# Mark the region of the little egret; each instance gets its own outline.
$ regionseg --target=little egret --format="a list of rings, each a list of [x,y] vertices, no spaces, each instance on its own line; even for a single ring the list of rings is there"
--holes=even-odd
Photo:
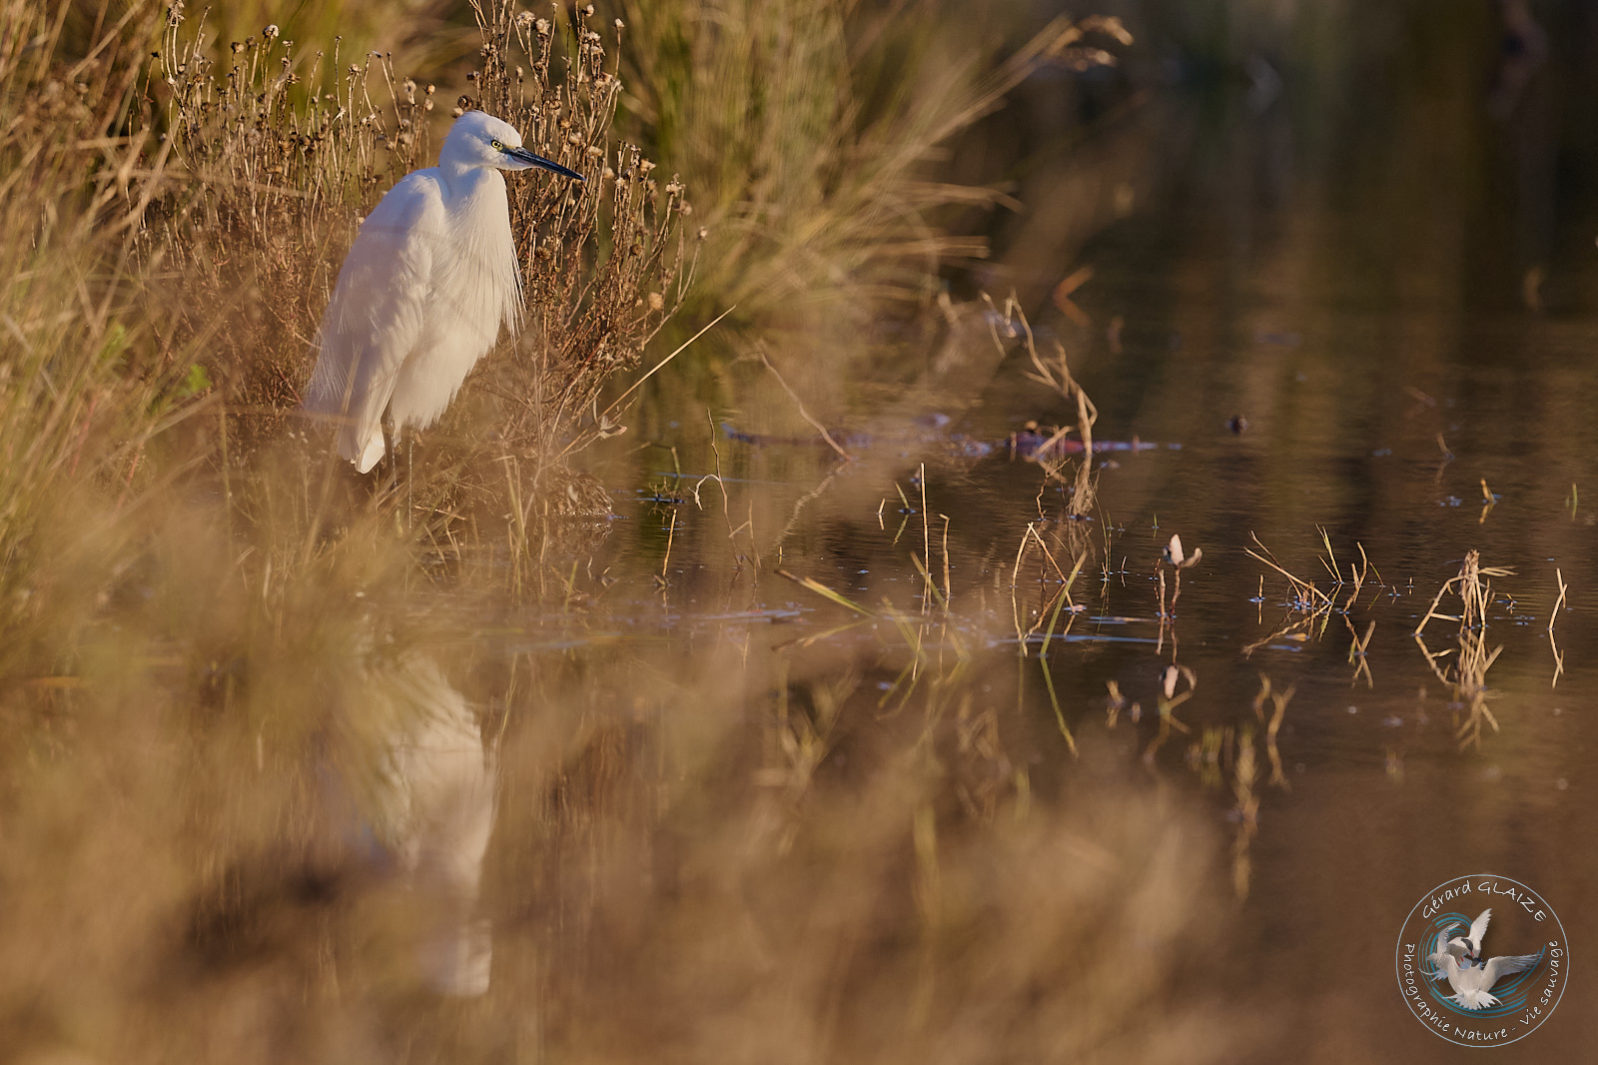
[[[512,125],[477,110],[456,119],[442,146],[438,166],[411,172],[384,196],[364,222],[343,263],[319,333],[319,354],[304,403],[307,412],[339,419],[338,449],[362,474],[370,471],[407,428],[423,429],[441,417],[473,366],[496,341],[502,323],[514,333],[522,310],[520,271],[510,225],[506,185],[499,171],[542,168],[582,182],[582,175],[527,150]]]

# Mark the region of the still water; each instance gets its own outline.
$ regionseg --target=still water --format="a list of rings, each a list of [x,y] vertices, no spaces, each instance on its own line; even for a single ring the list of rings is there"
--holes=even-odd
[[[1002,445],[1029,424],[1071,424],[1075,408],[1035,379],[1002,314],[976,306],[875,364],[888,369],[842,381],[828,352],[794,348],[773,361],[850,461],[842,461],[763,368],[730,352],[725,372],[653,396],[633,437],[614,442],[594,468],[618,502],[600,563],[618,580],[593,606],[615,640],[660,642],[684,659],[714,655],[751,718],[810,714],[812,775],[847,780],[865,801],[878,733],[908,714],[958,718],[931,801],[940,818],[982,820],[1023,800],[1069,822],[1084,787],[1138,810],[1153,797],[1183,815],[1176,848],[1205,853],[1170,893],[1140,904],[1203,915],[1165,944],[1167,969],[1124,1008],[1221,1060],[1445,1061],[1462,1052],[1407,1017],[1393,967],[1405,916],[1438,883],[1490,872],[1528,884],[1559,912],[1572,956],[1558,1016],[1501,1056],[1514,1061],[1586,1057],[1594,833],[1594,524],[1598,511],[1593,229],[1579,227],[1592,198],[1543,184],[1501,128],[1469,116],[1439,139],[1412,136],[1424,99],[1380,127],[1328,134],[1283,106],[1264,114],[1237,101],[1151,103],[1110,134],[1115,207],[1092,223],[1024,220],[1057,240],[1052,257],[1034,232],[980,278],[993,291],[1018,290],[1047,357],[1057,341],[1098,412],[1094,439],[1155,446],[1097,454],[1088,502],[1073,457],[1052,478]],[[1420,635],[1416,629],[1471,550],[1493,570],[1484,622],[1461,629],[1459,597],[1445,594]],[[1174,533],[1197,563],[1180,571],[1180,600],[1161,614],[1160,558]],[[1498,904],[1496,954],[1537,950],[1536,929]],[[1108,861],[1135,862],[1145,842],[1127,825],[1094,843]],[[1084,265],[1094,272],[1062,308],[1050,291]],[[1317,588],[1308,601],[1253,549]],[[1451,167],[1489,175],[1481,182],[1438,182]],[[939,987],[926,994],[957,1015],[963,999]],[[794,578],[811,580],[873,615],[868,618]],[[1061,162],[1061,187],[1088,180]],[[987,744],[979,770],[956,764]]]

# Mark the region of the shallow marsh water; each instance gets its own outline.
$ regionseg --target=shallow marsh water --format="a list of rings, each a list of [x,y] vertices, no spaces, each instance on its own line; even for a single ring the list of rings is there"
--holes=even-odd
[[[904,673],[920,645],[921,685],[950,685],[992,714],[1000,777],[1023,775],[1033,802],[1069,804],[1073,781],[1111,772],[1112,792],[1169,796],[1209,828],[1182,838],[1220,858],[1189,890],[1226,903],[1190,985],[1165,991],[1235,1025],[1214,1046],[1225,1060],[1451,1060],[1462,1052],[1407,1017],[1393,975],[1395,945],[1408,910],[1440,881],[1490,871],[1531,884],[1560,911],[1573,951],[1567,991],[1553,1020],[1498,1056],[1515,1062],[1583,1055],[1594,994],[1587,975],[1594,832],[1594,544],[1598,317],[1593,316],[1591,235],[1564,241],[1561,227],[1589,214],[1590,197],[1568,193],[1558,214],[1558,190],[1484,186],[1432,199],[1400,136],[1381,142],[1391,168],[1375,183],[1336,180],[1292,150],[1287,116],[1260,117],[1239,106],[1207,124],[1180,109],[1151,108],[1125,137],[1134,155],[1189,121],[1188,153],[1145,174],[1150,198],[1079,246],[1065,245],[1056,277],[1011,276],[1038,294],[1083,263],[1096,273],[1074,296],[1091,326],[1045,311],[1034,321],[1045,349],[1057,335],[1098,411],[1096,439],[1155,442],[1151,450],[1095,458],[1096,498],[1085,514],[1068,515],[1070,493],[1029,462],[955,454],[1025,427],[1071,421],[1069,406],[1032,380],[1013,342],[996,358],[986,324],[952,326],[944,349],[904,351],[896,369],[916,387],[875,387],[784,363],[798,392],[834,397],[823,414],[855,461],[844,463],[756,372],[729,386],[659,396],[639,426],[652,447],[617,443],[601,472],[620,503],[606,552],[631,622],[693,655],[718,642],[740,647],[743,682],[776,664],[779,680],[754,684],[748,711],[757,715],[843,675],[868,682],[839,712],[853,733],[918,702]],[[1477,700],[1458,674],[1460,623],[1422,617],[1472,549],[1496,575],[1479,648],[1492,657]],[[1203,559],[1181,575],[1181,599],[1162,621],[1157,580],[1161,550],[1174,533]],[[1262,739],[1272,704],[1255,709],[1263,678],[1291,693],[1275,741],[1282,775],[1274,781]],[[1302,609],[1282,576],[1247,553],[1259,540],[1283,566],[1333,598],[1331,609]],[[1085,560],[1048,635],[1061,575],[1031,546],[1016,560],[1031,524],[1064,571]],[[872,612],[904,612],[910,623],[871,622],[777,572],[810,578]],[[1433,165],[1508,165],[1505,146],[1476,143]],[[1158,709],[1171,664],[1192,672],[1174,675],[1178,731],[1163,732]],[[912,555],[925,559],[941,592],[947,561],[948,604],[928,595]],[[848,745],[820,752],[821,769],[848,774]],[[1258,744],[1251,788],[1238,791],[1239,757]],[[967,376],[939,392],[950,348]],[[633,599],[643,570],[661,574],[655,594]],[[1350,573],[1362,550],[1372,568],[1356,595]],[[717,428],[762,432],[782,426],[756,443]],[[1529,265],[1516,226],[1543,254]],[[1328,575],[1322,529],[1340,574]]]

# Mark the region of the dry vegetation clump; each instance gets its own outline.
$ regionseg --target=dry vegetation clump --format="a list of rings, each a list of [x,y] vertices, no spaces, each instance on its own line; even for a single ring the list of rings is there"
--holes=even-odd
[[[687,669],[667,648],[591,645],[565,657],[511,656],[510,674],[488,678],[501,777],[484,897],[493,928],[494,980],[486,995],[469,1003],[437,1001],[423,991],[404,949],[417,898],[372,872],[309,863],[316,782],[280,758],[281,713],[257,719],[231,711],[200,731],[148,712],[157,688],[129,687],[113,718],[81,733],[9,803],[25,830],[6,840],[8,950],[0,952],[0,1015],[21,1054],[71,1049],[94,1058],[259,1061],[355,1056],[465,1062],[511,1058],[705,1060],[1200,1062],[1228,1060],[1250,1033],[1211,992],[1214,948],[1231,927],[1217,881],[1212,833],[1198,814],[1135,782],[1130,760],[1099,736],[1067,784],[1052,779],[1059,743],[1009,731],[988,700],[989,674],[930,676],[890,719],[878,712],[878,685],[896,663],[841,668],[830,650],[745,654],[724,644]],[[349,700],[375,728],[415,665],[411,654],[355,657],[344,675],[314,677],[287,667],[253,681],[244,705],[266,710],[292,699]],[[774,682],[777,697],[752,711],[747,695]],[[436,648],[441,664],[460,645]]]
[[[434,564],[399,583],[431,579],[475,547],[516,556],[509,591],[521,593],[541,560],[548,515],[604,507],[591,485],[545,470],[615,426],[620,408],[593,409],[603,385],[640,362],[645,346],[678,306],[690,272],[682,185],[656,182],[638,148],[607,141],[619,89],[600,38],[580,15],[569,27],[512,15],[504,2],[479,11],[483,40],[477,97],[441,104],[435,87],[397,76],[387,56],[343,54],[340,42],[296,43],[274,24],[238,42],[216,42],[179,4],[108,9],[89,26],[11,2],[0,8],[0,93],[10,106],[0,132],[0,459],[0,630],[4,660],[26,678],[76,674],[81,634],[108,623],[125,588],[140,588],[149,557],[162,553],[163,513],[183,512],[224,535],[231,561],[218,580],[253,590],[248,610],[283,628],[279,590],[303,582],[330,595],[329,616],[351,617],[339,595],[361,593],[395,556]],[[514,183],[513,220],[524,257],[529,326],[439,430],[440,461],[413,466],[401,493],[373,499],[337,468],[278,446],[298,434],[291,414],[310,369],[317,321],[356,223],[401,173],[432,160],[432,123],[474,103],[499,108],[546,151],[590,176],[579,190]],[[191,637],[210,642],[219,629],[196,614]],[[89,36],[66,43],[64,26]]]
[[[68,60],[47,11],[0,0],[0,570],[0,1046],[20,1061],[670,1059],[1203,1061],[1230,1046],[1203,997],[1181,993],[1180,976],[1201,970],[1217,923],[1203,829],[1170,803],[1112,774],[1050,789],[1030,777],[1035,737],[1006,738],[980,671],[923,669],[885,717],[877,682],[906,672],[905,663],[800,662],[727,641],[614,640],[638,619],[555,613],[554,653],[497,648],[493,636],[548,576],[540,517],[560,509],[543,470],[615,424],[600,396],[681,305],[697,241],[682,187],[606,136],[621,91],[599,30],[487,7],[473,103],[500,111],[545,153],[589,175],[587,187],[512,183],[531,319],[514,352],[492,358],[396,489],[354,482],[324,450],[297,447],[288,414],[309,371],[315,322],[356,221],[400,172],[431,161],[433,124],[459,105],[374,58],[267,32],[214,48],[179,7],[129,6]],[[437,703],[471,697],[501,780],[482,903],[495,935],[492,989],[473,1003],[440,1000],[418,978],[406,939],[426,896],[385,869],[361,823],[328,818],[330,780],[391,784],[382,755]]]
[[[582,20],[565,29],[527,18],[513,21],[506,3],[482,12],[482,99],[440,105],[435,87],[396,76],[386,55],[346,56],[338,42],[295,43],[273,24],[239,42],[217,42],[178,4],[107,9],[87,26],[20,2],[0,6],[0,94],[8,104],[0,135],[0,459],[0,626],[7,660],[32,677],[74,673],[77,634],[98,624],[152,546],[159,513],[201,503],[207,525],[227,532],[236,580],[264,591],[341,565],[340,552],[442,559],[461,556],[474,536],[493,554],[535,552],[543,514],[604,505],[585,485],[558,477],[558,507],[536,506],[543,468],[614,427],[618,412],[591,409],[605,381],[639,363],[645,345],[679,303],[687,277],[681,185],[657,186],[637,148],[607,143],[618,88],[598,36]],[[550,152],[591,176],[581,192],[519,186],[512,215],[525,256],[530,322],[514,355],[502,355],[437,435],[452,444],[436,467],[418,463],[403,495],[361,506],[331,459],[320,467],[270,454],[261,445],[293,435],[290,415],[309,372],[318,318],[356,223],[398,175],[431,160],[431,121],[473,102],[502,107]],[[459,503],[470,492],[498,525],[474,529]],[[452,430],[466,417],[482,418],[469,433]]]
[[[536,17],[502,0],[474,5],[485,40],[473,81],[479,92],[466,103],[506,118],[547,155],[587,176],[583,188],[549,180],[511,183],[513,229],[527,262],[523,272],[534,357],[503,361],[494,382],[497,392],[512,399],[508,434],[568,452],[614,429],[618,408],[596,408],[604,383],[638,364],[644,349],[681,305],[693,275],[699,236],[690,236],[692,207],[679,179],[659,180],[655,165],[636,144],[606,145],[623,89],[615,57],[608,59],[604,36],[592,26],[592,6],[579,9],[573,21]],[[619,46],[622,26],[612,27]]]
[[[216,370],[246,419],[292,408],[306,375],[317,321],[358,220],[402,174],[433,161],[430,129],[465,108],[484,108],[519,127],[531,145],[589,177],[584,186],[535,179],[510,181],[513,226],[523,261],[528,317],[514,357],[495,359],[477,390],[499,401],[465,406],[474,430],[458,432],[459,413],[440,432],[460,444],[492,437],[495,448],[546,454],[574,451],[614,425],[591,408],[606,380],[638,364],[645,346],[681,302],[693,242],[683,234],[688,208],[679,182],[657,183],[638,147],[607,144],[620,88],[600,36],[580,13],[569,27],[497,3],[477,9],[482,39],[479,69],[468,75],[477,93],[443,102],[434,86],[397,76],[389,56],[306,53],[273,25],[211,58],[203,26],[186,38],[173,14],[150,94],[160,101],[144,122],[169,134],[172,188],[143,234],[149,261],[173,257],[184,280],[175,330],[188,336],[206,333]],[[313,87],[306,103],[296,107],[295,85]]]
[[[1047,63],[1078,66],[1116,61],[1103,47],[1132,40],[1116,18],[1057,19],[1008,55],[992,19],[968,5],[922,0],[876,5],[843,0],[733,0],[723,3],[642,1],[625,3],[631,42],[623,60],[637,71],[629,80],[628,115],[660,159],[680,171],[695,190],[710,235],[695,297],[720,309],[736,304],[740,321],[795,324],[844,336],[926,302],[938,289],[941,268],[986,256],[985,240],[955,233],[950,224],[962,209],[1010,203],[1000,190],[949,181],[946,154],[956,135],[1001,105],[1006,93]]]
[[[30,898],[65,922],[106,901],[107,879],[87,873],[144,838],[155,866],[129,896],[125,927],[94,945],[109,954],[158,933],[155,911],[194,889],[196,866],[289,838],[316,794],[316,753],[373,662],[481,625],[495,602],[532,584],[444,585],[440,562],[476,546],[538,565],[538,507],[527,506],[511,537],[492,537],[436,510],[413,522],[409,495],[380,495],[280,441],[310,365],[316,321],[355,223],[399,173],[430,160],[429,117],[449,118],[435,91],[394,76],[386,58],[295,44],[275,25],[236,43],[213,42],[181,5],[108,7],[90,23],[14,1],[0,11],[0,481],[0,807],[13,825],[0,866],[51,888]],[[544,44],[519,115],[525,126],[566,138],[551,150],[592,175],[580,201],[514,203],[526,257],[535,328],[523,332],[524,354],[549,341],[535,366],[566,377],[483,445],[538,470],[554,442],[570,452],[592,437],[582,407],[610,376],[636,364],[683,284],[680,193],[630,178],[645,166],[637,151],[606,144],[615,87],[599,87],[602,53],[586,28],[574,29],[567,55]],[[6,951],[6,1010],[49,977],[18,950]],[[415,468],[415,498],[444,498],[460,462]],[[537,477],[510,479],[491,455],[485,491],[533,493]],[[105,812],[123,841],[85,833],[81,847],[61,841]],[[259,774],[238,804],[224,794],[243,765]],[[517,68],[507,60],[478,84],[495,86]],[[489,56],[509,56],[509,37],[487,43]],[[22,907],[11,918],[50,923]]]
[[[502,887],[531,877],[566,919],[513,925],[508,937],[532,936],[506,969],[538,976],[550,1048],[581,1059],[649,1054],[677,1060],[999,1061],[1217,1060],[1234,1044],[1177,975],[1201,958],[1217,899],[1200,885],[1212,876],[1200,826],[1111,772],[1081,777],[1065,794],[1036,795],[978,692],[986,675],[964,685],[951,677],[925,685],[892,722],[876,717],[874,674],[794,661],[795,675],[780,692],[778,709],[747,726],[741,700],[713,700],[689,720],[664,706],[631,726],[568,725],[565,763],[540,804],[509,804],[507,814],[545,842],[501,871]],[[552,741],[536,731],[511,736],[507,750]],[[977,804],[955,801],[962,784],[985,795]],[[1157,1022],[1143,1014],[1150,1002],[1161,1003]]]

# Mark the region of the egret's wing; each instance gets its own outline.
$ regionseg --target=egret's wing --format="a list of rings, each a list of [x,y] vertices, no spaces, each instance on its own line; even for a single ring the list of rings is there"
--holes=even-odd
[[[1537,954],[1514,956],[1497,956],[1488,960],[1484,971],[1483,986],[1489,989],[1502,978],[1531,969],[1542,959],[1542,953]]]
[[[320,350],[305,402],[307,411],[342,418],[339,452],[366,473],[384,453],[380,421],[391,396],[398,371],[417,343],[427,314],[434,258],[446,239],[446,217],[440,181],[434,170],[413,172],[388,192],[364,222],[342,265],[334,293],[324,315],[319,338]]]
[[[1490,908],[1484,910],[1472,923],[1469,937],[1477,953],[1480,954],[1483,950],[1484,937],[1488,928],[1492,912]]]

